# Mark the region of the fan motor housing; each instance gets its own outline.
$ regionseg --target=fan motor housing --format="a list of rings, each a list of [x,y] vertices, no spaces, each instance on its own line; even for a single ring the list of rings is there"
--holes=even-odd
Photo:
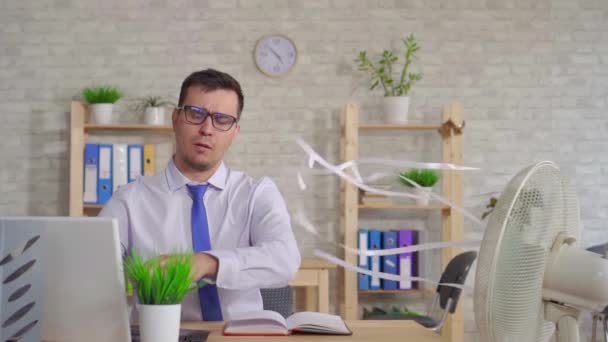
[[[574,245],[575,239],[561,235],[557,239],[550,252],[543,280],[543,299],[583,309],[599,312],[603,311],[608,305],[608,260],[604,259],[601,255],[583,250]]]

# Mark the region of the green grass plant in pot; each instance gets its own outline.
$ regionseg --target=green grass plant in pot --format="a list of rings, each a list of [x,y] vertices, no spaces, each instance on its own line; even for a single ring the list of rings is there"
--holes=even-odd
[[[162,262],[160,257],[153,257],[146,261],[135,251],[124,259],[124,269],[127,277],[133,286],[134,295],[137,296],[138,302],[137,307],[139,315],[139,328],[142,342],[177,342],[179,337],[181,314],[181,302],[188,292],[198,287],[191,279],[191,253],[176,254]]]
[[[88,87],[83,90],[82,94],[84,98],[89,105],[90,113],[91,123],[102,124],[110,124],[112,121],[112,112],[114,104],[124,96],[118,88],[109,86],[101,86],[99,87]]]
[[[409,71],[411,64],[417,57],[417,53],[420,48],[416,41],[414,35],[409,35],[403,42],[405,49],[403,66],[399,69],[393,65],[398,62],[398,56],[392,51],[385,49],[377,62],[373,62],[368,56],[366,50],[361,51],[357,59],[355,59],[359,71],[369,72],[371,84],[370,91],[380,87],[384,94],[382,105],[385,118],[388,123],[404,123],[408,121],[408,115],[410,103],[409,93],[414,83],[422,79],[422,74]]]
[[[411,169],[407,171],[399,174],[399,181],[404,185],[412,188],[413,194],[417,196],[416,201],[417,205],[428,205],[429,203],[431,189],[438,181],[440,177],[440,173],[434,170],[420,169]],[[420,187],[416,187],[412,182],[416,183]]]

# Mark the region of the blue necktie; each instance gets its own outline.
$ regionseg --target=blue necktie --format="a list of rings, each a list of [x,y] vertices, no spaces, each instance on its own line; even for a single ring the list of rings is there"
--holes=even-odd
[[[203,200],[203,195],[207,189],[207,185],[187,185],[193,200],[193,204],[191,213],[192,237],[194,252],[196,253],[210,250],[211,246],[207,216]],[[202,315],[204,321],[222,321],[223,319],[216,285],[209,284],[198,289]]]

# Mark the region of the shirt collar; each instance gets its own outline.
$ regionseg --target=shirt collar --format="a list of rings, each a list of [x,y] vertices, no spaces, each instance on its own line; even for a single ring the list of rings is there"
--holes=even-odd
[[[198,184],[184,176],[175,164],[173,157],[171,157],[165,172],[169,188],[172,192],[178,190],[188,184]],[[210,178],[209,177],[208,183],[214,187],[220,190],[224,189],[226,185],[226,180],[228,172],[227,168],[222,161],[218,168]]]

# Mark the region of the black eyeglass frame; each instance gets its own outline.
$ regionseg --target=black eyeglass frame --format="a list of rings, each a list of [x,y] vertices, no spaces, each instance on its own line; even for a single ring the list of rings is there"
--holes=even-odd
[[[204,108],[193,106],[185,105],[187,106],[182,106],[176,107],[177,111],[184,113],[184,118],[187,123],[194,125],[200,125],[204,123],[207,117],[211,117],[212,124],[215,129],[222,131],[229,131],[239,120],[235,117],[231,115],[219,112],[211,113]],[[186,113],[187,110],[190,110],[199,114],[203,115],[201,120],[198,122],[191,121]],[[218,124],[218,120],[222,120],[223,119],[230,120],[230,125],[226,128],[219,126],[222,124]]]

